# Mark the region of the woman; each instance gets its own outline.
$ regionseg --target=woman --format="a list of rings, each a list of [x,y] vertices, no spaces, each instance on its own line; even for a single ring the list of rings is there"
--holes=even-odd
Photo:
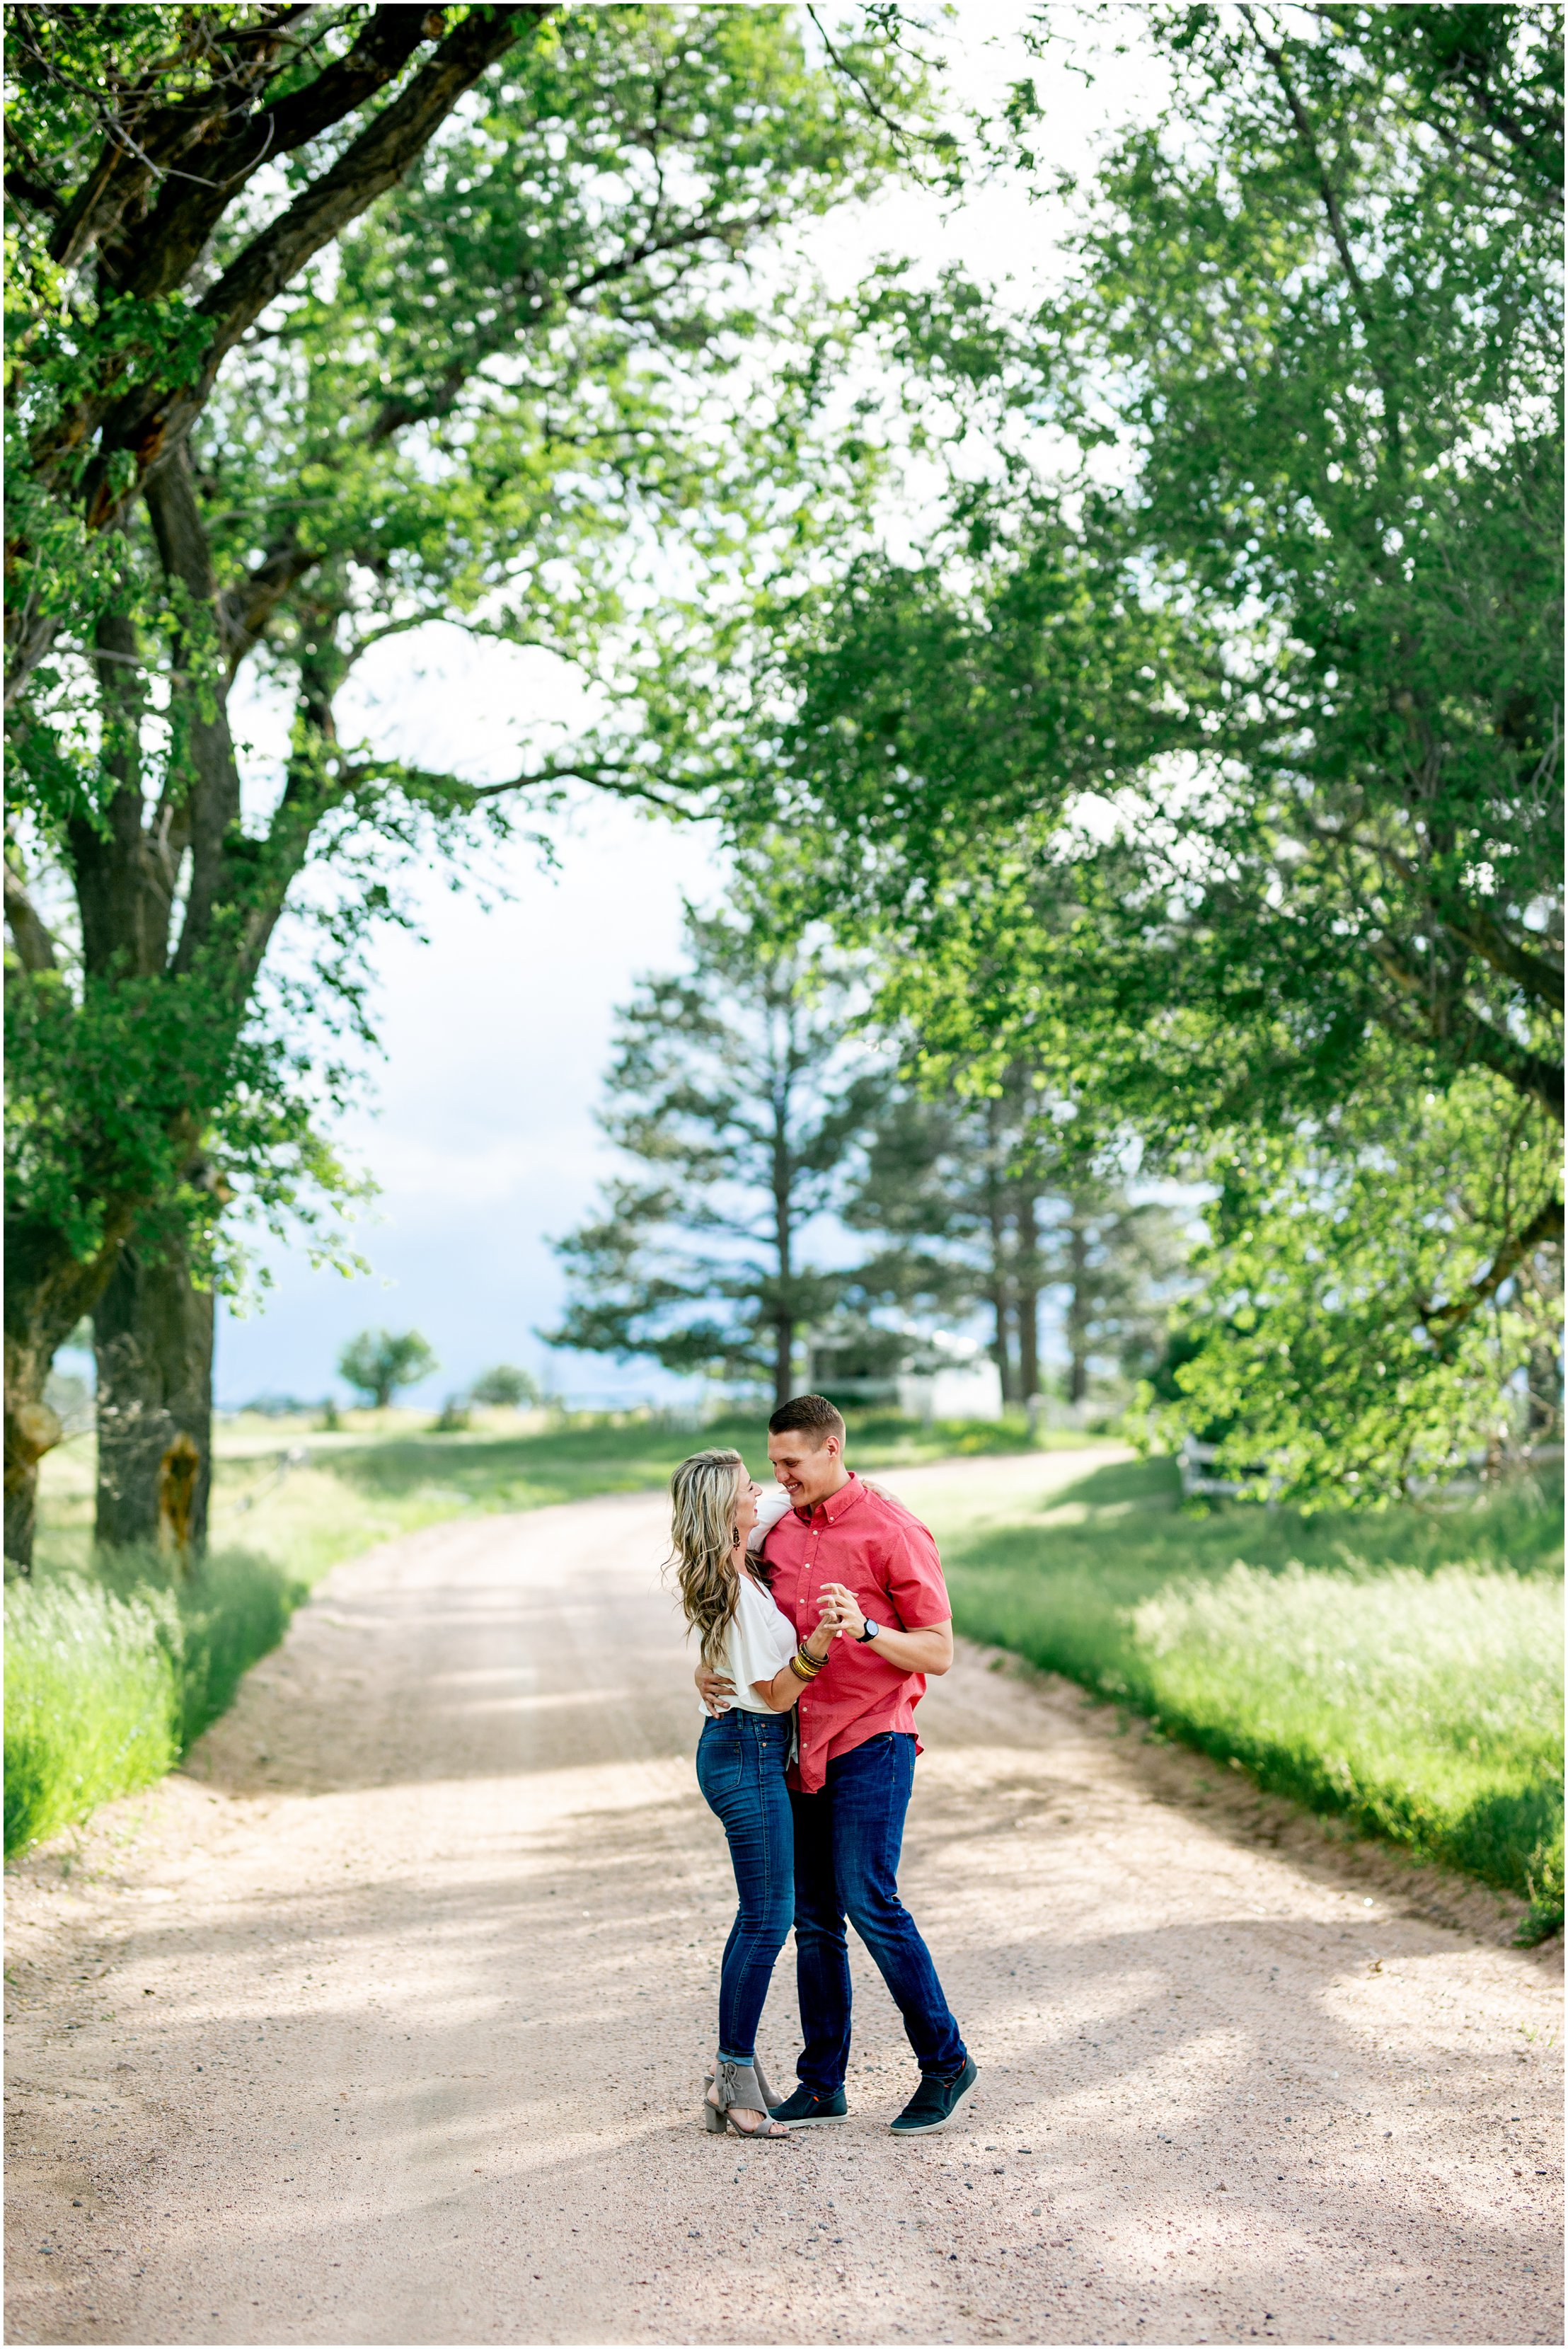
[[[699,1787],[726,1830],[740,1904],[723,1954],[717,2064],[703,2106],[708,2129],[780,2140],[790,2133],[768,2116],[770,2094],[756,2064],[755,2036],[776,1960],[791,1926],[794,1908],[792,1819],[784,1773],[792,1746],[793,1706],[827,1660],[837,1626],[831,1609],[804,1643],[770,1597],[760,1561],[748,1557],[748,1539],[757,1522],[759,1491],[736,1451],[715,1449],[688,1457],[672,1476],[672,1558],[687,1625],[698,1633],[703,1663],[732,1681],[736,1693],[725,1713],[706,1718],[696,1758]]]

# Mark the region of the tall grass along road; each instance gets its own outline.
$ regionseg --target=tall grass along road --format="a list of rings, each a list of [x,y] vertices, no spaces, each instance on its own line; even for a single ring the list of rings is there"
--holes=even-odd
[[[1263,1785],[1525,1897],[1531,1905],[1524,1932],[1539,1937],[1563,1922],[1563,1612],[1561,1483],[1511,1486],[1486,1504],[1302,1518],[1294,1512],[1241,1508],[1198,1519],[1178,1515],[1172,1464],[1122,1460],[1029,1506],[965,1521],[954,1512],[946,1554],[958,1625],[1128,1704],[1217,1758],[1244,1765]]]
[[[1480,1890],[1475,1932],[1413,1910],[1408,1867],[1340,1848],[1224,1766],[1121,1728],[1116,1708],[967,1649],[929,1696],[904,1878],[984,2072],[974,2115],[950,2136],[906,2146],[887,2136],[912,2070],[893,2012],[859,1959],[850,2126],[764,2151],[707,2137],[696,2118],[732,1889],[722,1839],[695,1790],[689,1662],[658,1572],[665,1524],[658,1498],[628,1496],[429,1528],[335,1570],[176,1776],[99,1815],[77,1849],[36,1853],[12,1872],[11,2336],[18,2341],[1033,2341],[1249,2339],[1518,2342],[1557,2339],[1557,2009],[1549,1953],[1506,1949]],[[1092,1469],[1082,1458],[979,1467],[985,1506],[1030,1511],[1044,1482]],[[763,2020],[763,2050],[788,2074],[798,2042],[787,1962]],[[952,1470],[891,1476],[937,1520],[963,1499]]]

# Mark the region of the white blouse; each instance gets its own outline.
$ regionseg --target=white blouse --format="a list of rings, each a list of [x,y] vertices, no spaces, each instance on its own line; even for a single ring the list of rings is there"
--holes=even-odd
[[[771,1682],[789,1661],[799,1643],[792,1622],[774,1602],[769,1591],[745,1571],[741,1572],[736,1613],[727,1630],[723,1653],[717,1669],[733,1682],[736,1693],[729,1702],[736,1708],[764,1713],[774,1711],[754,1693],[753,1683]]]

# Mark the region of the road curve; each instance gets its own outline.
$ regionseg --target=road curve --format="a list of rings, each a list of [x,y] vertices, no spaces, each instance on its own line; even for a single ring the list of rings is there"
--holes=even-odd
[[[851,2126],[750,2150],[700,2131],[696,2098],[732,1896],[720,1834],[695,1792],[689,1668],[660,1576],[660,1500],[637,1495],[432,1527],[335,1571],[178,1777],[11,1873],[8,2338],[29,2343],[1561,2341],[1557,1993],[1550,1961],[1501,1947],[1487,1904],[1377,1857],[1344,1851],[1193,1757],[1140,1743],[1067,1684],[1021,1676],[970,1649],[928,1698],[903,1878],[984,2075],[972,2117],[947,2136],[903,2146],[886,2132],[913,2078],[895,2015],[859,1949]],[[787,1952],[760,2041],[786,2075],[798,2044]],[[914,1505],[960,1471],[893,1477]],[[1066,1481],[1086,1464],[1062,1454],[1029,1472]],[[1024,1471],[975,1462],[962,1475],[1016,1483]]]

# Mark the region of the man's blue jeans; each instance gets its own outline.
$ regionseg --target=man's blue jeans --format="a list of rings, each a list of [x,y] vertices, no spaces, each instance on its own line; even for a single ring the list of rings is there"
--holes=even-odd
[[[913,1785],[916,1740],[906,1733],[882,1733],[827,1764],[824,1789],[816,1794],[790,1793],[795,1847],[795,1923],[799,1996],[805,2046],[797,2068],[800,2081],[816,2095],[830,2095],[844,2085],[850,2046],[851,1992],[845,1917],[866,1945],[897,2004],[920,2069],[948,2079],[964,2067],[965,2049],[927,1949],[897,1891],[897,1876],[904,1819]]]
[[[790,1928],[794,1910],[792,1823],[784,1774],[791,1742],[792,1718],[788,1714],[758,1714],[737,1707],[704,1724],[696,1759],[700,1791],[725,1827],[740,1902],[724,1951],[721,1971],[718,2050],[719,2059],[748,2064],[754,2060],[756,2033],[775,1964]]]

